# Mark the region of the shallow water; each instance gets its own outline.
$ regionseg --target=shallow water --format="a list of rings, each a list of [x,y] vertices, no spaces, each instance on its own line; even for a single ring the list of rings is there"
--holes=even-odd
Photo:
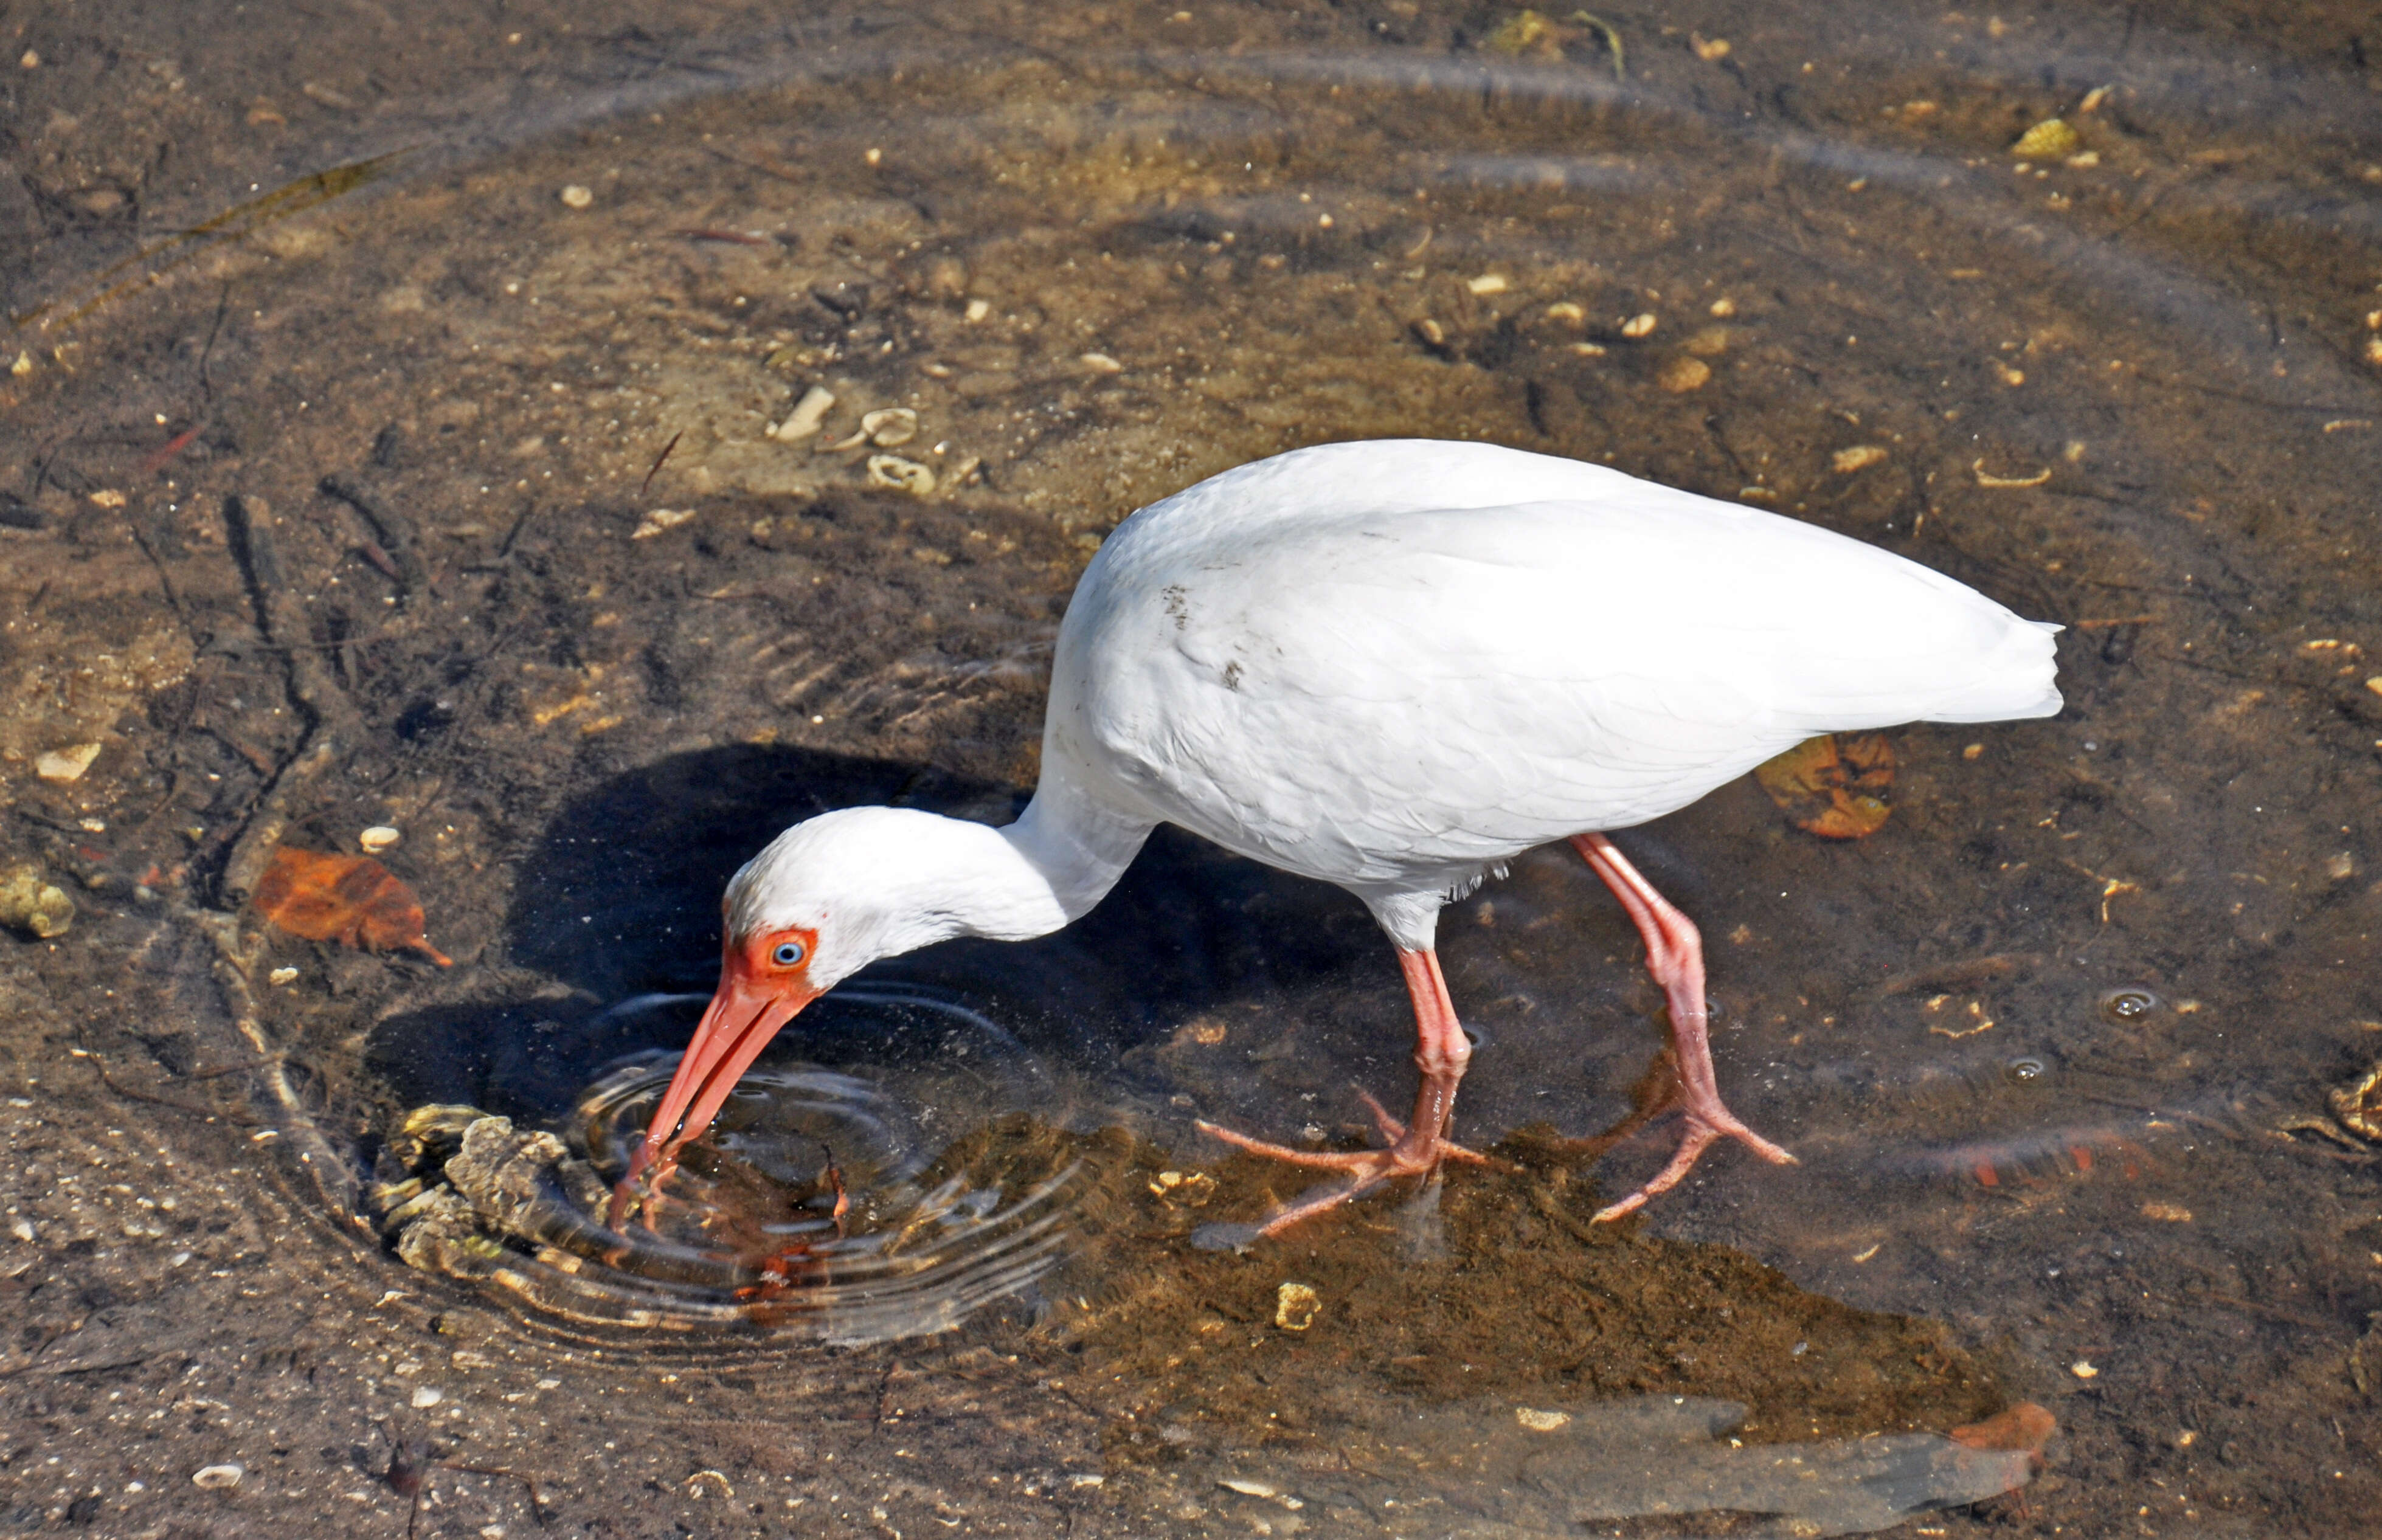
[[[0,866],[31,862],[77,908],[71,931],[0,949],[10,1167],[0,1179],[0,1514],[18,1531],[277,1534],[349,1522],[425,1533],[1732,1534],[2363,1534],[2381,1501],[2382,1207],[2353,1088],[2382,1056],[2374,950],[2382,649],[2373,490],[2382,471],[2382,37],[2351,6],[1939,10],[1806,6],[1551,12],[1364,0],[1343,6],[551,8],[27,12],[7,32],[0,459]],[[1567,1148],[1626,1119],[1663,1039],[1634,931],[1567,849],[1540,850],[1443,918],[1442,959],[1480,1046],[1458,1132],[1503,1159],[1234,1252],[1194,1243],[1297,1195],[1295,1176],[1222,1155],[1192,1121],[1353,1145],[1409,1084],[1404,994],[1360,905],[1164,832],[1088,920],[1033,945],[956,944],[885,964],[804,1014],[645,1228],[607,1231],[601,1196],[713,981],[719,883],[787,821],[862,801],[1003,820],[1033,783],[1044,669],[1074,574],[1130,509],[1225,467],[1303,443],[1390,434],[1490,438],[1774,508],[1883,544],[2064,626],[2057,720],[1893,732],[1892,815],[1864,840],[1815,839],[1746,780],[1620,841],[1705,931],[1730,1103],[1803,1162],[1781,1171],[1725,1150],[1629,1225],[1586,1223],[1667,1155],[1667,1123]],[[241,906],[273,845],[351,852],[372,826],[453,967],[288,935]],[[2057,1420],[2045,1464],[1944,1436],[2029,1401]],[[837,397],[815,433],[774,435],[814,385]],[[2012,146],[2054,116],[2076,136],[2040,158]],[[40,755],[95,742],[78,778],[42,775]]]

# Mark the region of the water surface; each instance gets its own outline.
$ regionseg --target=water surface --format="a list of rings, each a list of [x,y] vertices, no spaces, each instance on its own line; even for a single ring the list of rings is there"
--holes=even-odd
[[[79,13],[17,23],[0,217],[7,307],[0,851],[73,898],[73,929],[6,949],[7,1221],[0,1478],[16,1527],[279,1534],[350,1510],[448,1532],[1294,1534],[2361,1534],[2373,1509],[2382,1219],[2353,1089],[2382,1054],[2374,955],[2382,184],[2369,25],[2346,7],[1952,11],[1717,6],[1576,15],[1382,5],[527,11]],[[1621,1124],[1662,1041],[1634,931],[1568,850],[1536,851],[1442,921],[1451,989],[1480,1039],[1459,1131],[1514,1167],[1380,1197],[1239,1254],[1192,1241],[1296,1195],[1296,1176],[1222,1157],[1196,1118],[1295,1140],[1362,1142],[1410,1076],[1403,991],[1360,905],[1163,833],[1092,918],[1034,945],[955,944],[880,966],[789,1032],[652,1229],[607,1236],[595,1201],[713,980],[719,882],[789,820],[884,801],[1000,822],[1030,788],[1055,623],[1088,552],[1132,508],[1228,466],[1301,444],[1386,434],[1480,438],[1585,459],[1839,529],[2063,624],[2059,718],[1893,733],[1892,815],[1865,840],[1815,839],[1748,780],[1621,840],[1706,934],[1730,1103],[1803,1161],[1782,1172],[1724,1151],[1629,1227],[1584,1222],[1666,1156],[1660,1120],[1590,1157],[1560,1143]],[[289,936],[239,904],[273,843],[353,853],[371,826],[454,968]],[[1943,1436],[2027,1401],[2057,1418],[2046,1467]],[[775,434],[815,386],[837,398],[814,433]],[[45,779],[38,756],[91,742],[86,773]]]

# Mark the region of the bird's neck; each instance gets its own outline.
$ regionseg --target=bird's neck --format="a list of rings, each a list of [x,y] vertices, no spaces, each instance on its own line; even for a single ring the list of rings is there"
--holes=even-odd
[[[1032,801],[1019,820],[997,831],[1030,871],[1036,883],[1047,884],[1050,898],[1067,923],[1088,912],[1114,886],[1148,837],[1155,821],[1113,807],[1090,794],[1062,763],[1049,762]]]

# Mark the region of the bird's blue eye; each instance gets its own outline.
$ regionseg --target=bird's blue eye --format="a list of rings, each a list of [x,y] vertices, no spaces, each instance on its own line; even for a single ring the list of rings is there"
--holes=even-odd
[[[792,967],[802,962],[805,955],[804,947],[799,943],[789,941],[779,944],[772,953],[772,962],[781,967]]]

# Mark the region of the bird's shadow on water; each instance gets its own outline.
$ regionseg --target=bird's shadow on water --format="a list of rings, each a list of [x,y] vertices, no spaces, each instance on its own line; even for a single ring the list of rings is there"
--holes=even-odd
[[[514,969],[553,981],[522,999],[421,1009],[384,1021],[372,1035],[367,1066],[405,1106],[461,1102],[543,1122],[561,1116],[603,1067],[646,1049],[680,1050],[718,971],[720,893],[731,874],[781,827],[838,807],[892,804],[1000,825],[1024,808],[1025,792],[909,764],[779,746],[733,745],[681,754],[614,776],[566,805],[520,867],[505,930],[505,959]],[[1396,988],[1370,915],[1339,888],[1279,874],[1161,825],[1116,888],[1087,917],[1055,935],[1027,943],[952,941],[871,967],[844,987],[893,983],[964,1004],[1047,1060],[1105,1066],[1220,1003],[1320,994],[1333,984]],[[782,1052],[801,1055],[807,1021],[835,1018],[833,993],[783,1035]]]

